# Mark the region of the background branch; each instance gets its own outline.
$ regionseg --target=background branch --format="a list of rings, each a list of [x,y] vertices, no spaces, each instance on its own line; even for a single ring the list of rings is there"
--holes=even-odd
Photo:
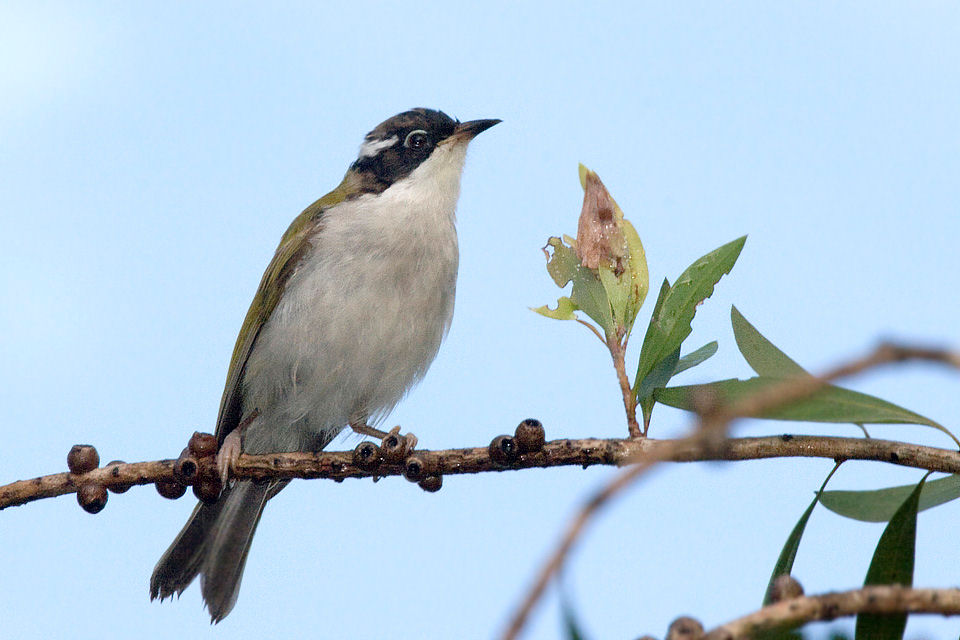
[[[897,585],[865,586],[855,590],[789,599],[766,607],[710,631],[704,636],[704,640],[732,640],[751,637],[758,632],[780,628],[792,628],[814,621],[829,621],[840,617],[856,615],[860,613],[883,614],[910,613],[929,613],[947,615],[960,615],[960,589],[914,589]]]

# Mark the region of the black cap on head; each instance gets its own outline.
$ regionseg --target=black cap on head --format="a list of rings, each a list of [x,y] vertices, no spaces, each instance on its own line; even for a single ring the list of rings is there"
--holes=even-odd
[[[380,193],[397,181],[408,175],[425,160],[429,157],[438,144],[456,134],[472,137],[499,121],[475,121],[462,124],[441,111],[422,108],[417,108],[396,115],[384,121],[366,135],[357,160],[351,166],[351,170],[357,173],[361,180],[363,192]]]

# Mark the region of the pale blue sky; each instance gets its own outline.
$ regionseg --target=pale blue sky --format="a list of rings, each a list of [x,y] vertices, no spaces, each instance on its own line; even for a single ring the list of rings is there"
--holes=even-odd
[[[597,170],[644,240],[654,281],[675,276],[694,258],[746,232],[750,236],[737,267],[699,312],[689,347],[719,339],[719,356],[682,378],[686,383],[748,374],[728,328],[731,303],[798,362],[814,370],[861,352],[882,335],[959,343],[957,294],[960,181],[960,11],[955,3],[581,3],[353,3],[3,3],[0,7],[0,320],[1,482],[59,471],[73,442],[95,443],[103,460],[175,457],[194,429],[212,430],[233,340],[263,270],[289,220],[338,182],[366,132],[384,118],[413,106],[440,108],[461,119],[499,117],[505,122],[476,140],[467,163],[458,215],[462,257],[454,328],[426,380],[390,416],[429,448],[482,445],[530,415],[542,419],[551,438],[626,434],[619,394],[607,355],[584,329],[529,312],[559,295],[544,269],[540,248],[548,236],[575,232],[580,203],[577,162]],[[104,513],[89,517],[67,496],[0,513],[0,613],[5,637],[259,638],[274,633],[335,638],[491,637],[499,630],[572,512],[615,472],[595,467],[447,478],[440,493],[429,495],[402,480],[295,483],[269,505],[254,543],[236,610],[212,629],[194,586],[175,603],[148,603],[147,582],[151,569],[192,508],[192,500],[164,501],[147,487],[112,496]],[[686,612],[713,626],[755,608],[782,542],[833,463],[821,460],[785,460],[725,465],[664,467],[614,505],[590,528],[567,571],[568,587],[593,638],[662,637],[670,619]],[[796,574],[810,592],[860,585],[881,527],[852,523],[817,510],[797,560]],[[957,378],[920,366],[877,373],[851,383],[957,428]],[[960,506],[949,505],[920,516],[916,584],[948,587],[960,579],[955,532]],[[916,481],[922,474],[875,464],[846,465],[834,479],[834,488],[874,487]],[[528,638],[558,637],[557,597],[553,590],[533,621]],[[793,431],[856,435],[856,428],[758,424],[738,426],[739,434]],[[689,423],[679,411],[657,409],[651,435],[682,433]],[[909,629],[956,638],[960,622],[921,618]],[[947,446],[946,438],[917,426],[874,430]]]

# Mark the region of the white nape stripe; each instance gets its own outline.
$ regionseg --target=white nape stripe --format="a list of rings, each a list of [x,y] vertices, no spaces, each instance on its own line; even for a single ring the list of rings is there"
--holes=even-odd
[[[366,140],[360,147],[359,155],[361,158],[366,157],[372,157],[378,155],[381,150],[392,146],[398,142],[398,136],[391,136],[390,138],[384,139],[378,139]]]

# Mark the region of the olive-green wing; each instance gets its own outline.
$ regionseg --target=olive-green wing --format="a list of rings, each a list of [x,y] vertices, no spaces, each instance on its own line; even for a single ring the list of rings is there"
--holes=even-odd
[[[215,433],[218,441],[222,443],[227,434],[237,427],[242,418],[242,381],[246,364],[262,328],[276,307],[290,277],[310,246],[309,239],[311,234],[321,222],[322,215],[325,210],[345,200],[354,189],[354,176],[349,172],[338,187],[312,204],[295,219],[285,233],[274,255],[263,276],[243,323],[234,348],[219,411]]]

